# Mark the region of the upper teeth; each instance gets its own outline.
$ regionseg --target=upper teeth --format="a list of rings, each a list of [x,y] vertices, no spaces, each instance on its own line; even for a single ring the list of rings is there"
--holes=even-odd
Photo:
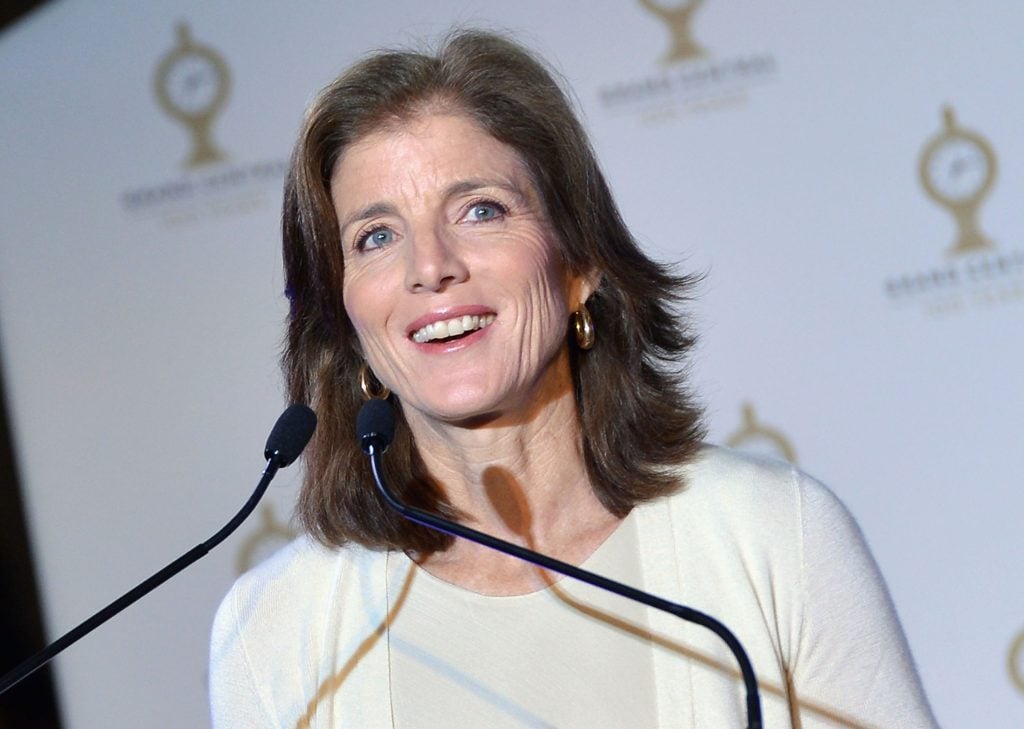
[[[495,314],[482,316],[475,316],[467,315],[429,324],[414,332],[412,336],[413,341],[419,343],[456,336],[489,326],[495,319]]]

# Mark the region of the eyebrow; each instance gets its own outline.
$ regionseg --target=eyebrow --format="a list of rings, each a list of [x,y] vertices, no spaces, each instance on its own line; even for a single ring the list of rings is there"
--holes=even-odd
[[[449,186],[445,191],[445,198],[447,198],[486,187],[495,187],[506,191],[514,195],[519,202],[526,202],[526,196],[519,186],[512,181],[503,179],[473,178],[456,182]]]
[[[339,229],[342,235],[348,227],[356,222],[377,216],[384,215],[393,215],[397,214],[397,210],[393,205],[383,202],[377,202],[361,209],[347,216],[341,223]]]
[[[495,187],[503,190],[513,195],[520,204],[526,205],[527,198],[523,190],[511,180],[482,178],[473,178],[454,182],[445,189],[443,195],[443,199],[488,187]],[[398,215],[397,208],[392,204],[382,201],[373,203],[348,215],[341,221],[339,229],[342,234],[350,226],[360,221],[383,215]]]

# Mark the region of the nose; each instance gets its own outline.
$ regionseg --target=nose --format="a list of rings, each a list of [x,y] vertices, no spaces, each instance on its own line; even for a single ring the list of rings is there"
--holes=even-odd
[[[468,277],[468,269],[455,243],[441,230],[428,229],[416,233],[407,249],[406,288],[412,292],[439,292],[451,285],[465,281]]]

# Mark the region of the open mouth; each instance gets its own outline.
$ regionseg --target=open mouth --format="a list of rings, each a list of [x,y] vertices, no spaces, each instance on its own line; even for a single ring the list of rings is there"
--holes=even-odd
[[[411,336],[412,340],[417,343],[454,341],[486,327],[493,323],[496,317],[492,314],[480,316],[467,315],[429,324],[413,332]]]

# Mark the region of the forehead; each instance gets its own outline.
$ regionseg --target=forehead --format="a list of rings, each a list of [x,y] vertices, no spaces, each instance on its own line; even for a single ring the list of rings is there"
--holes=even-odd
[[[351,194],[366,195],[395,193],[399,187],[412,185],[418,189],[426,189],[433,183],[449,183],[454,179],[497,179],[517,183],[533,190],[532,178],[524,161],[514,149],[496,139],[474,120],[462,114],[431,114],[389,124],[362,137],[347,147],[336,162],[331,178],[332,195],[336,205]]]

